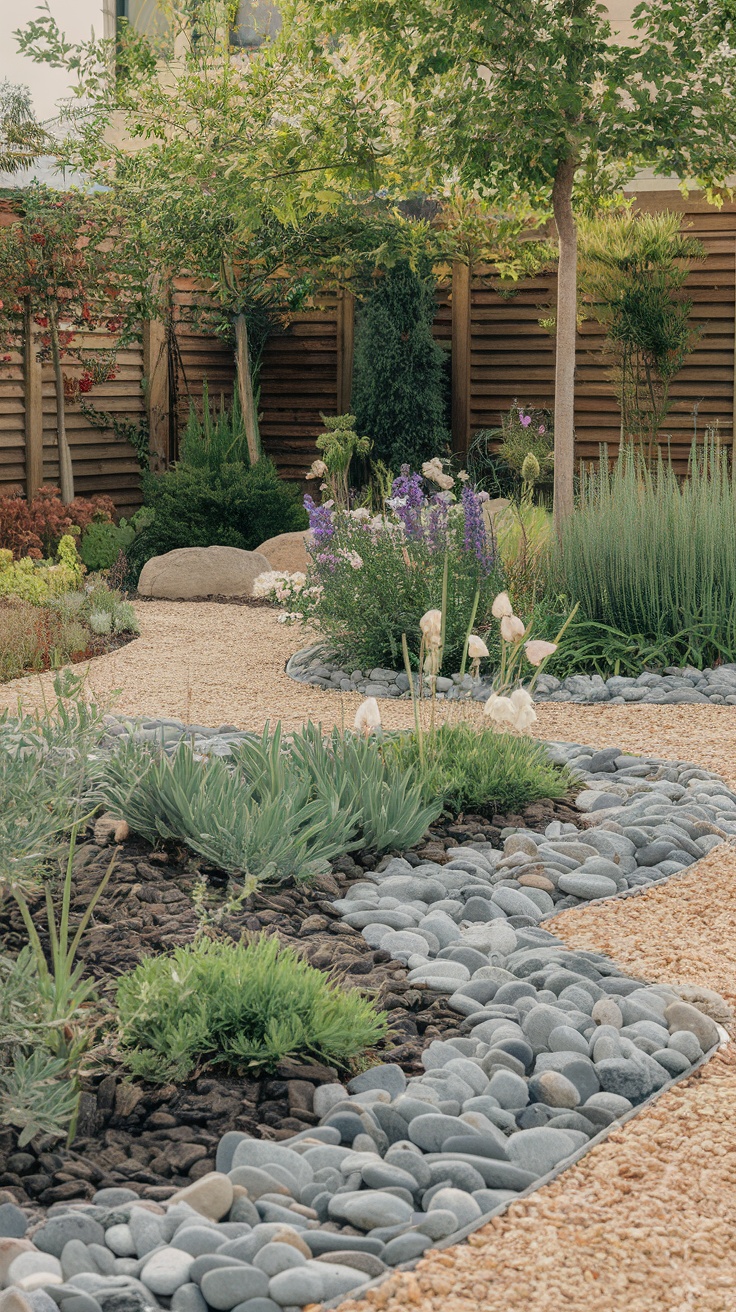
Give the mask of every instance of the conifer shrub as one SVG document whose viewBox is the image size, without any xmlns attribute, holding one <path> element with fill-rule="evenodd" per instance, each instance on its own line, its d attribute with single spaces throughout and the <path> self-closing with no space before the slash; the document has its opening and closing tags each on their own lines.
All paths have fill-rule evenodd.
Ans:
<svg viewBox="0 0 736 1312">
<path fill-rule="evenodd" d="M 363 308 L 359 311 L 356 330 L 354 383 L 351 403 L 359 431 L 373 439 L 372 458 L 385 462 L 396 474 L 404 463 L 418 468 L 423 461 L 442 452 L 449 440 L 446 418 L 447 401 L 446 358 L 442 348 L 433 339 L 432 326 L 435 312 L 434 281 L 428 266 L 414 272 L 407 261 L 400 261 L 378 280 Z"/>
</svg>

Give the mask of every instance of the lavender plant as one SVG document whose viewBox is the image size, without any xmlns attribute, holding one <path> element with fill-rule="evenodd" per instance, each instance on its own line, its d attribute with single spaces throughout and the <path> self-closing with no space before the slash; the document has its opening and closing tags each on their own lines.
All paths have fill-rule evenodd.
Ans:
<svg viewBox="0 0 736 1312">
<path fill-rule="evenodd" d="M 475 491 L 462 473 L 455 480 L 437 459 L 424 464 L 422 475 L 404 465 L 392 484 L 383 514 L 373 515 L 364 507 L 340 511 L 331 500 L 318 506 L 310 497 L 304 497 L 313 537 L 308 583 L 315 590 L 310 615 L 344 664 L 369 672 L 374 667 L 402 668 L 402 633 L 407 635 L 412 668 L 417 668 L 421 638 L 419 620 L 424 613 L 443 604 L 443 580 L 446 576 L 445 626 L 440 674 L 459 670 L 468 632 L 468 616 L 475 610 L 475 625 L 481 632 L 490 626 L 492 604 L 502 582 L 496 559 L 495 546 L 484 521 L 482 505 L 488 494 Z"/>
</svg>

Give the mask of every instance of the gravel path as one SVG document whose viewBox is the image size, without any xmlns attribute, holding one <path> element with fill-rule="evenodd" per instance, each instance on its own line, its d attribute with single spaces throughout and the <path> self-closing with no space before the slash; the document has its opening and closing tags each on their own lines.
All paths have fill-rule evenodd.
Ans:
<svg viewBox="0 0 736 1312">
<path fill-rule="evenodd" d="M 415 1272 L 396 1275 L 361 1301 L 343 1304 L 343 1311 L 418 1308 L 435 1312 L 546 1312 L 564 1306 L 572 1312 L 734 1312 L 733 1235 L 736 1223 L 736 1055 L 730 1048 L 612 1135 L 564 1175 L 478 1232 L 466 1243 L 421 1261 Z M 113 709 L 131 714 L 169 715 L 204 724 L 231 723 L 255 729 L 270 717 L 297 728 L 307 714 L 326 725 L 351 720 L 360 696 L 338 696 L 298 686 L 284 674 L 284 666 L 301 635 L 278 624 L 274 611 L 206 604 L 148 603 L 138 605 L 143 637 L 119 651 L 90 663 L 87 683 L 99 697 L 121 689 Z M 555 921 L 555 932 L 571 946 L 595 948 L 654 982 L 690 983 L 715 989 L 736 1005 L 736 853 L 719 850 L 686 874 L 633 899 L 569 911 Z M 539 707 L 539 735 L 694 761 L 736 783 L 736 713 L 728 706 L 587 706 L 560 704 Z M 26 706 L 42 706 L 52 680 L 44 676 L 0 687 L 0 704 L 15 709 L 20 693 Z M 410 724 L 411 706 L 387 703 L 381 707 L 387 727 Z"/>
</svg>

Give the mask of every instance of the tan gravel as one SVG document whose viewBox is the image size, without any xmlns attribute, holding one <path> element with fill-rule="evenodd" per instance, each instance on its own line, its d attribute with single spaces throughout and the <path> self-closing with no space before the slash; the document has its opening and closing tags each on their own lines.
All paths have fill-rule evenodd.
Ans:
<svg viewBox="0 0 736 1312">
<path fill-rule="evenodd" d="M 363 1299 L 343 1304 L 343 1312 L 416 1309 L 426 1312 L 699 1312 L 736 1312 L 736 1056 L 729 1046 L 700 1071 L 615 1132 L 566 1173 L 457 1246 L 426 1258 L 413 1273 L 398 1273 Z M 293 683 L 284 673 L 285 661 L 300 642 L 300 632 L 279 625 L 272 611 L 233 606 L 150 602 L 137 605 L 143 636 L 118 652 L 89 663 L 88 689 L 106 700 L 119 688 L 115 709 L 131 714 L 168 715 L 212 725 L 228 722 L 253 729 L 279 717 L 292 729 L 309 717 L 326 725 L 352 721 L 360 696 L 339 697 Z M 736 851 L 716 851 L 687 873 L 634 898 L 566 912 L 555 921 L 555 931 L 571 945 L 597 948 L 648 980 L 711 987 L 736 1003 Z M 540 706 L 538 735 L 699 762 L 736 784 L 736 707 L 570 706 Z M 52 681 L 47 675 L 0 687 L 0 705 L 42 706 Z M 387 701 L 381 709 L 388 728 L 410 724 L 411 707 Z"/>
</svg>

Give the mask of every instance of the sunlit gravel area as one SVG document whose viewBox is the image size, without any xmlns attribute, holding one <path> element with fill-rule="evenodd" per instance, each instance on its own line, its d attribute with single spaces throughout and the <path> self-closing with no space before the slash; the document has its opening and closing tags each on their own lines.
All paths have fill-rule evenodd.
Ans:
<svg viewBox="0 0 736 1312">
<path fill-rule="evenodd" d="M 555 1312 L 563 1307 L 574 1312 L 733 1312 L 736 1308 L 736 1056 L 729 1046 L 702 1069 L 620 1128 L 563 1175 L 480 1230 L 465 1243 L 422 1259 L 414 1271 L 396 1274 L 344 1310 L 428 1308 L 435 1312 Z M 360 695 L 341 696 L 296 684 L 283 672 L 287 658 L 305 641 L 302 632 L 278 624 L 275 611 L 244 606 L 154 602 L 136 604 L 143 636 L 122 649 L 85 666 L 88 689 L 118 714 L 179 717 L 189 723 L 259 728 L 270 718 L 296 729 L 307 717 L 326 725 L 352 722 Z M 714 989 L 736 1006 L 736 851 L 722 847 L 687 871 L 635 897 L 568 911 L 554 921 L 554 931 L 571 946 L 597 949 L 649 981 Z M 538 735 L 695 762 L 736 784 L 736 708 L 707 706 L 587 706 L 560 704 L 539 706 Z M 42 707 L 51 697 L 52 675 L 1 686 L 0 705 L 15 710 L 20 695 L 26 708 Z M 386 701 L 380 706 L 386 728 L 411 724 L 411 705 Z"/>
</svg>

